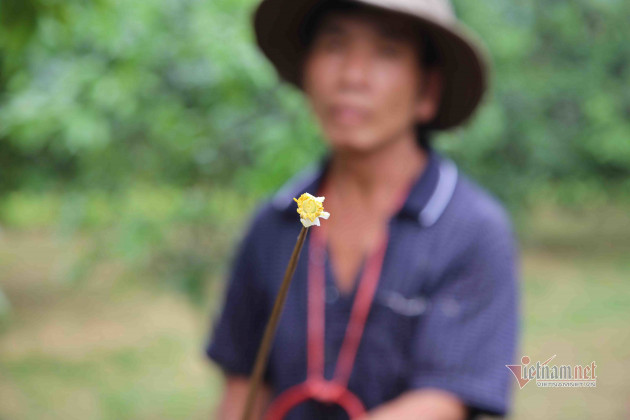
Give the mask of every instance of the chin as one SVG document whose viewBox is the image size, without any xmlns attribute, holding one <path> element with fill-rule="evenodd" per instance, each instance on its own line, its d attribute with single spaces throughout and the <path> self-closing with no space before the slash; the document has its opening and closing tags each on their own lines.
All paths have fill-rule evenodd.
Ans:
<svg viewBox="0 0 630 420">
<path fill-rule="evenodd" d="M 378 147 L 378 143 L 375 136 L 368 133 L 364 130 L 358 129 L 333 129 L 328 131 L 326 137 L 329 144 L 333 150 L 340 152 L 363 153 L 368 152 Z"/>
</svg>

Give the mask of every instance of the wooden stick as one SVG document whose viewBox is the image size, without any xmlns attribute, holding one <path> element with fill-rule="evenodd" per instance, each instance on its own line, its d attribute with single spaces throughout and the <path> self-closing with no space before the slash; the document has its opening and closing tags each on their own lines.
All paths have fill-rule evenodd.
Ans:
<svg viewBox="0 0 630 420">
<path fill-rule="evenodd" d="M 264 335 L 257 353 L 253 372 L 250 381 L 249 388 L 244 411 L 242 416 L 242 420 L 249 420 L 251 416 L 257 391 L 263 375 L 279 319 L 282 312 L 290 284 L 297 265 L 298 259 L 304 243 L 309 228 L 303 226 L 298 237 L 297 241 L 290 259 L 281 285 L 279 290 L 269 319 L 265 328 Z"/>
</svg>

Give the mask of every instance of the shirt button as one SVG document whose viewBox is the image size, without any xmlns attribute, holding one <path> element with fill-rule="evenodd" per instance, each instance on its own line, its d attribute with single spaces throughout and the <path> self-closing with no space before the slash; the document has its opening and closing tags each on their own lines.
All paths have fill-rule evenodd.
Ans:
<svg viewBox="0 0 630 420">
<path fill-rule="evenodd" d="M 337 301 L 339 297 L 339 292 L 335 287 L 329 286 L 326 289 L 326 301 L 329 305 Z"/>
<path fill-rule="evenodd" d="M 450 317 L 454 317 L 458 315 L 461 309 L 460 305 L 455 299 L 451 298 L 449 299 L 445 299 L 442 303 L 442 311 L 445 316 Z"/>
</svg>

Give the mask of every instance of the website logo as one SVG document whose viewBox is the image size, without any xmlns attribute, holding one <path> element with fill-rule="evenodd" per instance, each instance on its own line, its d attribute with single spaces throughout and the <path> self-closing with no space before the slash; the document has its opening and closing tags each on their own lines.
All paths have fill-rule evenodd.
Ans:
<svg viewBox="0 0 630 420">
<path fill-rule="evenodd" d="M 506 365 L 516 379 L 520 389 L 524 388 L 530 381 L 535 381 L 538 387 L 564 387 L 569 388 L 596 387 L 596 369 L 597 365 L 594 361 L 586 365 L 553 365 L 549 363 L 557 357 L 554 355 L 543 362 L 532 363 L 528 356 L 522 356 L 520 365 Z"/>
</svg>

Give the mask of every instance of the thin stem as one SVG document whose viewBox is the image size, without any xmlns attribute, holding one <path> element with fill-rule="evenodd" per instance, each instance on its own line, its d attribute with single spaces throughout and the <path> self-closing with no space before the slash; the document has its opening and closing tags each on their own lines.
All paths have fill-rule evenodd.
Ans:
<svg viewBox="0 0 630 420">
<path fill-rule="evenodd" d="M 251 378 L 244 411 L 242 416 L 242 420 L 249 420 L 253 411 L 255 397 L 265 368 L 279 319 L 282 312 L 291 281 L 297 265 L 298 259 L 304 243 L 309 228 L 303 226 L 298 238 L 289 262 L 281 285 L 274 304 L 271 315 L 266 325 L 263 337 L 256 358 L 253 372 Z"/>
</svg>

